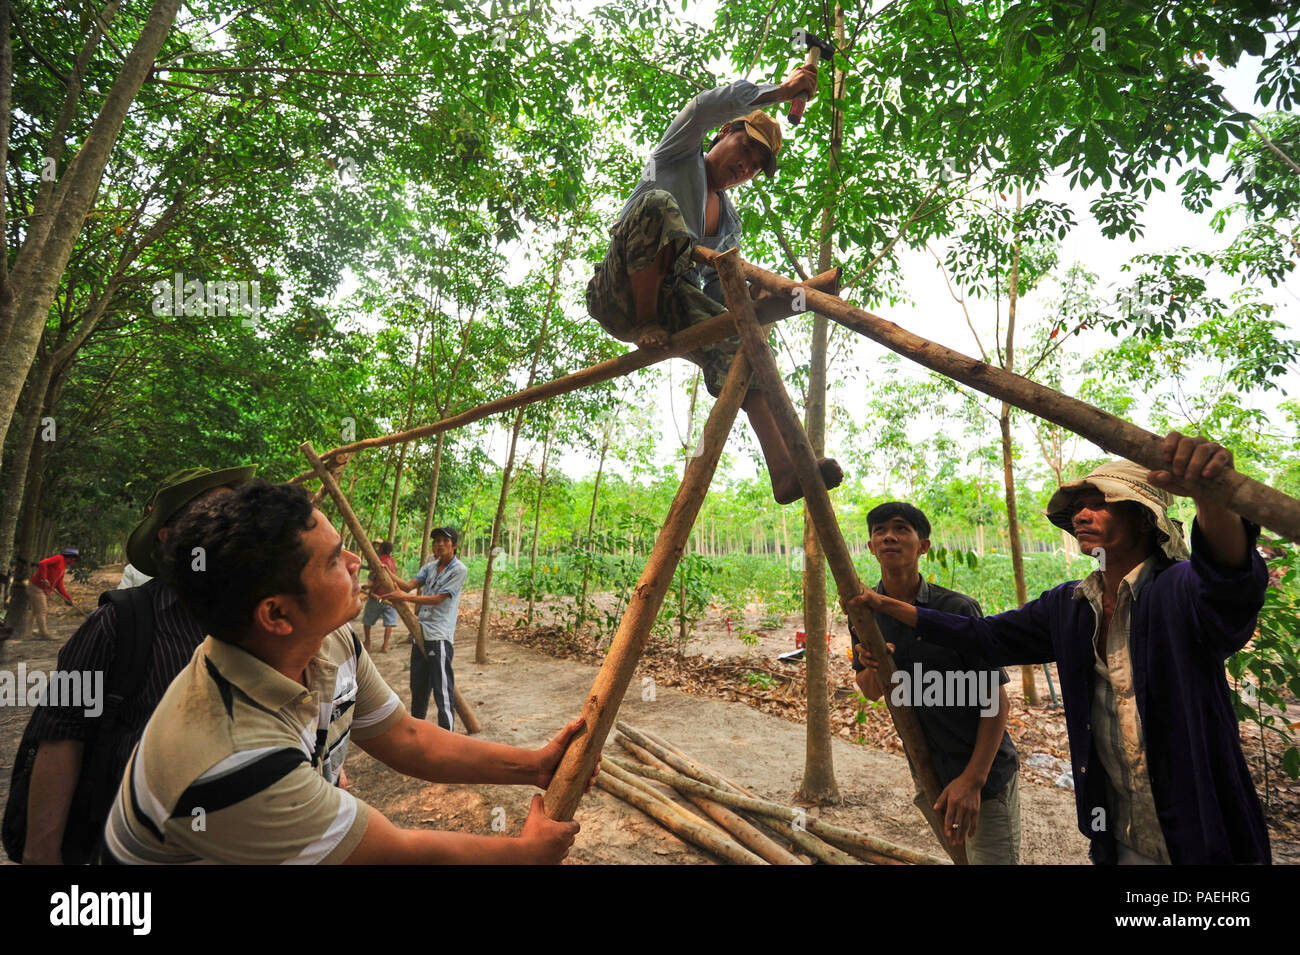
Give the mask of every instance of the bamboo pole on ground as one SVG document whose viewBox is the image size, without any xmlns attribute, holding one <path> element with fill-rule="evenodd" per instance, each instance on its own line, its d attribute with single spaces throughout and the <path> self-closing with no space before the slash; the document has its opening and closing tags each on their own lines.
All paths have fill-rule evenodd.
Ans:
<svg viewBox="0 0 1300 955">
<path fill-rule="evenodd" d="M 628 772 L 671 786 L 681 793 L 692 792 L 739 810 L 788 821 L 798 816 L 798 809 L 763 800 L 737 795 L 697 781 L 676 772 L 658 770 L 646 765 L 606 757 Z M 824 838 L 834 837 L 837 842 L 850 844 L 871 855 L 888 857 L 890 862 L 899 861 L 920 865 L 944 865 L 944 860 L 932 855 L 903 847 L 874 837 L 832 824 L 805 813 L 802 819 L 808 830 Z"/>
<path fill-rule="evenodd" d="M 748 304 L 748 291 L 738 250 L 733 249 L 724 254 L 708 256 L 708 262 L 717 269 L 726 296 L 734 314 L 743 349 L 755 371 L 757 382 L 781 431 L 823 551 L 841 597 L 856 596 L 862 589 L 805 431 L 792 404 L 762 330 Z M 901 742 L 909 758 L 925 801 L 917 803 L 946 852 L 959 864 L 966 863 L 964 846 L 950 844 L 944 833 L 944 824 L 932 808 L 942 790 L 918 718 L 909 705 L 897 705 L 888 693 L 885 698 Z M 870 610 L 853 606 L 848 615 L 859 638 L 881 664 L 881 674 L 893 673 L 896 668 Z"/>
<path fill-rule="evenodd" d="M 682 840 L 706 850 L 731 863 L 745 865 L 767 865 L 762 859 L 730 840 L 718 835 L 707 826 L 687 820 L 667 807 L 663 801 L 651 798 L 643 791 L 630 786 L 606 772 L 601 772 L 596 778 L 596 784 L 611 794 L 645 813 Z"/>
<path fill-rule="evenodd" d="M 321 457 L 330 465 L 338 455 L 404 443 L 456 429 L 501 412 L 512 410 L 604 381 L 623 376 L 673 357 L 683 356 L 692 351 L 734 335 L 734 320 L 729 313 L 723 313 L 672 335 L 667 349 L 635 349 L 620 356 L 562 377 L 486 403 L 448 418 L 401 432 L 356 441 L 328 450 Z M 791 296 L 771 297 L 756 303 L 765 324 L 784 319 L 795 313 Z M 838 268 L 810 278 L 802 287 L 818 290 L 838 290 L 840 273 Z M 311 470 L 293 477 L 289 483 L 300 483 L 315 476 Z"/>
<path fill-rule="evenodd" d="M 658 737 L 651 739 L 646 731 L 638 730 L 619 720 L 617 727 L 624 738 L 667 763 L 673 771 L 724 791 L 752 798 L 752 793 L 698 763 Z M 787 840 L 811 857 L 830 865 L 856 865 L 855 859 L 837 847 L 828 844 L 805 830 L 799 830 L 790 825 L 791 819 L 785 819 L 786 825 L 776 832 L 774 823 L 766 820 L 776 838 Z"/>
<path fill-rule="evenodd" d="M 784 865 L 800 865 L 804 863 L 797 857 L 766 836 L 748 821 L 727 807 L 696 794 L 685 793 L 681 794 L 704 812 L 733 837 L 771 864 Z M 621 735 L 616 741 L 644 764 L 660 770 L 670 770 L 670 766 Z"/>
<path fill-rule="evenodd" d="M 721 789 L 732 791 L 740 795 L 753 796 L 751 792 L 725 778 L 721 774 L 686 754 L 663 738 L 646 729 L 635 727 L 620 719 L 615 726 L 628 740 L 665 762 L 673 770 Z"/>
<path fill-rule="evenodd" d="M 601 772 L 609 774 L 624 784 L 640 791 L 649 798 L 659 801 L 683 820 L 707 829 L 715 834 L 730 839 L 729 834 L 711 821 L 691 812 L 674 801 L 672 797 L 653 787 L 648 780 L 630 773 L 616 764 L 609 761 L 607 757 L 602 757 Z"/>
<path fill-rule="evenodd" d="M 545 797 L 547 815 L 558 822 L 571 820 L 600 754 L 664 598 L 734 422 L 749 385 L 750 367 L 744 356 L 738 353 L 708 418 L 697 448 L 697 455 L 688 467 L 650 556 L 636 586 L 582 711 L 586 724 L 583 731 L 572 740 L 556 770 Z"/>
<path fill-rule="evenodd" d="M 344 520 L 355 538 L 359 549 L 376 573 L 379 582 L 388 593 L 396 588 L 389 572 L 380 560 L 349 502 L 309 441 L 301 444 L 300 449 L 311 465 L 314 473 L 321 479 L 323 487 L 333 500 Z M 468 733 L 472 735 L 481 731 L 481 725 L 468 702 L 457 688 L 454 692 L 454 705 Z M 423 647 L 422 629 L 414 612 L 403 602 L 393 604 L 417 647 Z"/>
<path fill-rule="evenodd" d="M 1167 467 L 1160 447 L 1164 438 L 1091 405 L 918 336 L 882 318 L 832 296 L 744 262 L 744 277 L 777 295 L 794 296 L 796 289 L 802 287 L 807 307 L 822 312 L 840 324 L 928 368 L 1067 429 L 1106 450 L 1151 469 L 1160 471 Z M 1300 544 L 1300 501 L 1231 469 L 1212 481 L 1197 483 L 1198 493 Z M 717 254 L 697 248 L 700 257 L 710 265 Z"/>
</svg>

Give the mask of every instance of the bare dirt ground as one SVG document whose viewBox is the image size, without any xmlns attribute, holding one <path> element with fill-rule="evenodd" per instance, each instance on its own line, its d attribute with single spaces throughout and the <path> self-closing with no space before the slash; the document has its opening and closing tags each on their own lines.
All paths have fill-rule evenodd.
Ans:
<svg viewBox="0 0 1300 955">
<path fill-rule="evenodd" d="M 793 648 L 793 625 L 770 630 L 753 647 L 727 639 L 724 619 L 705 619 L 681 663 L 670 649 L 647 656 L 622 708 L 621 718 L 663 736 L 689 754 L 768 799 L 791 804 L 802 778 L 804 745 L 802 665 L 777 664 L 775 654 Z M 541 746 L 577 714 L 595 676 L 600 655 L 586 647 L 564 646 L 550 631 L 514 630 L 522 605 L 506 597 L 493 626 L 486 665 L 473 662 L 479 595 L 464 594 L 455 661 L 458 684 L 483 722 L 485 739 L 527 747 Z M 809 811 L 836 823 L 932 854 L 942 854 L 911 801 L 911 780 L 884 713 L 868 709 L 860 726 L 856 721 L 858 703 L 846 692 L 833 697 L 833 759 L 843 804 Z M 437 785 L 403 777 L 354 748 L 346 767 L 352 791 L 401 825 L 490 833 L 503 824 L 506 836 L 520 832 L 533 789 L 526 787 Z M 712 858 L 665 831 L 656 822 L 599 789 L 592 789 L 577 814 L 582 826 L 570 862 L 615 864 L 712 863 Z M 1022 864 L 1085 864 L 1086 842 L 1076 829 L 1073 793 L 1054 785 L 1055 769 L 1022 767 Z M 1032 752 L 1068 758 L 1060 710 L 1024 706 L 1018 675 L 1012 675 L 1012 730 L 1024 761 Z M 0 802 L 6 798 L 14 753 L 31 711 L 25 708 L 0 708 Z M 0 647 L 0 667 L 54 668 L 59 642 L 11 641 Z M 381 673 L 405 701 L 409 701 L 409 646 L 396 645 L 386 654 L 373 653 Z M 117 583 L 115 568 L 104 568 L 88 583 L 68 586 L 76 599 L 89 608 L 98 592 Z M 1273 829 L 1273 849 L 1277 862 L 1300 862 L 1300 841 L 1286 829 Z M 832 684 L 849 688 L 846 637 L 833 639 Z M 70 609 L 51 605 L 50 629 L 62 641 L 81 622 Z M 748 673 L 767 673 L 772 684 L 746 682 Z M 371 648 L 378 651 L 383 629 L 376 627 Z M 1283 796 L 1300 804 L 1300 786 Z"/>
</svg>

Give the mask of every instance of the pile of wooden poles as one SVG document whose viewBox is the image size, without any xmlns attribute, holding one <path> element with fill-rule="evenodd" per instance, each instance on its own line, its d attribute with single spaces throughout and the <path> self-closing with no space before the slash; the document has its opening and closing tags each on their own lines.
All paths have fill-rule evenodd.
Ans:
<svg viewBox="0 0 1300 955">
<path fill-rule="evenodd" d="M 867 863 L 885 865 L 946 864 L 946 860 L 825 822 L 803 810 L 763 800 L 692 759 L 656 735 L 619 721 L 614 739 L 634 760 L 603 755 L 597 785 L 650 816 L 682 840 L 697 846 L 728 863 L 751 865 L 773 864 L 794 865 L 816 863 L 847 865 Z M 700 810 L 694 813 L 652 783 L 659 783 Z"/>
</svg>

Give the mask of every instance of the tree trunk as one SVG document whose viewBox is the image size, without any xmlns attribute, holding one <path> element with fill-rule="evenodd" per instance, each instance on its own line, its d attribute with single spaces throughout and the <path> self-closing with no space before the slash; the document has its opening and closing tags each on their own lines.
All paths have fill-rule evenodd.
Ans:
<svg viewBox="0 0 1300 955">
<path fill-rule="evenodd" d="M 440 469 L 445 433 L 439 433 L 436 438 L 433 468 L 428 507 L 427 507 L 421 546 L 421 566 L 425 565 L 428 561 L 430 550 L 430 540 L 439 492 Z"/>
<path fill-rule="evenodd" d="M 3 480 L 3 499 L 0 503 L 0 568 L 8 568 L 9 561 L 16 552 L 14 547 L 33 447 L 37 441 L 44 410 L 47 406 L 47 395 L 54 362 L 49 355 L 42 355 L 31 369 L 20 400 L 18 429 L 13 435 L 10 457 L 6 464 Z M 19 556 L 29 557 L 19 551 Z"/>
<path fill-rule="evenodd" d="M 492 526 L 483 586 L 480 618 L 477 636 L 475 662 L 481 664 L 487 662 L 487 631 L 490 608 L 491 586 L 496 560 L 496 551 L 505 510 L 515 456 L 518 436 L 522 427 L 525 408 L 521 405 L 515 413 L 499 500 Z M 526 388 L 531 388 L 535 381 L 538 364 L 547 339 L 549 316 L 555 300 L 561 273 L 568 258 L 576 226 L 569 233 L 561 250 L 558 255 L 541 321 L 537 343 L 530 367 Z"/>
<path fill-rule="evenodd" d="M 538 542 L 540 523 L 540 516 L 546 480 L 549 451 L 552 432 L 552 418 L 548 416 L 543 445 L 543 450 L 534 515 L 530 557 L 529 595 L 526 620 L 530 627 L 533 623 L 535 600 L 536 565 L 538 554 Z"/>
<path fill-rule="evenodd" d="M 468 552 L 467 556 L 472 558 L 474 554 L 474 541 L 475 537 L 474 526 L 478 500 L 484 477 L 482 470 L 479 470 L 476 476 L 475 486 L 471 496 L 471 500 L 465 527 L 462 533 L 462 538 L 465 542 Z M 490 446 L 488 451 L 490 455 Z"/>
<path fill-rule="evenodd" d="M 36 564 L 45 556 L 40 545 L 43 530 L 42 507 L 45 482 L 45 459 L 49 442 L 37 440 L 32 444 L 28 458 L 24 498 L 20 517 L 16 555 L 20 562 L 20 568 L 25 566 L 24 585 L 14 589 L 5 625 L 12 628 L 14 634 L 21 637 L 25 633 L 30 607 L 28 599 L 30 585 L 25 582 L 34 571 Z"/>
<path fill-rule="evenodd" d="M 686 614 L 686 581 L 685 574 L 681 572 L 679 563 L 678 640 L 678 657 L 682 656 L 688 636 Z M 683 471 L 683 480 L 685 476 L 685 468 L 689 466 L 696 406 L 701 373 L 697 371 L 694 377 L 691 392 L 685 441 L 683 449 L 687 455 Z M 683 550 L 683 559 L 689 552 L 689 539 Z"/>
<path fill-rule="evenodd" d="M 593 552 L 592 541 L 601 478 L 603 471 L 603 466 L 609 446 L 612 427 L 607 427 L 603 439 L 594 485 L 585 548 L 588 554 L 588 560 L 584 570 L 579 603 L 578 625 L 580 629 L 585 622 L 590 566 L 590 556 Z"/>
<path fill-rule="evenodd" d="M 385 494 L 389 470 L 392 464 L 392 453 L 385 456 L 384 466 L 374 500 L 369 519 L 364 526 L 366 533 L 373 536 L 375 526 Z"/>
<path fill-rule="evenodd" d="M 999 418 L 1008 524 L 1009 547 L 1012 559 L 1017 605 L 1022 606 L 1028 602 L 1022 547 L 1018 521 L 1013 463 L 1013 447 L 1010 421 L 1011 405 L 1003 401 Z M 1017 222 L 1013 246 L 1012 263 L 1009 286 L 1008 317 L 1004 368 L 1009 373 L 1014 373 L 1014 333 L 1017 314 L 1020 247 L 1019 215 L 1022 208 L 1022 188 L 1017 184 Z M 1036 704 L 1040 702 L 1035 680 L 1035 667 L 1022 665 L 1021 670 L 1023 694 L 1027 703 Z"/>
<path fill-rule="evenodd" d="M 108 93 L 85 140 L 60 177 L 47 210 L 30 224 L 14 263 L 8 297 L 0 301 L 0 448 L 4 443 L 22 387 L 35 356 L 61 278 L 102 181 L 104 170 L 114 147 L 130 105 L 150 71 L 174 21 L 181 0 L 156 0 Z"/>
<path fill-rule="evenodd" d="M 804 511 L 804 538 L 803 611 L 806 639 L 806 681 L 807 703 L 806 746 L 804 774 L 798 795 L 799 800 L 815 803 L 838 801 L 839 795 L 834 773 L 831 740 L 829 695 L 827 690 L 828 652 L 824 638 L 828 630 L 824 558 L 814 521 L 805 504 Z M 823 313 L 814 313 L 808 385 L 805 427 L 814 455 L 819 458 L 824 454 L 825 434 L 828 320 Z M 818 272 L 832 268 L 835 216 L 833 208 L 827 207 L 822 212 Z M 833 112 L 829 167 L 829 176 L 837 177 L 839 146 L 842 136 L 844 118 L 841 109 Z M 837 2 L 835 10 L 835 45 L 839 50 L 844 48 L 844 11 Z M 833 78 L 836 99 L 843 95 L 845 73 L 836 66 Z"/>
<path fill-rule="evenodd" d="M 387 540 L 392 544 L 396 545 L 399 497 L 405 459 L 409 444 L 402 444 L 396 466 L 391 502 L 389 527 Z M 411 426 L 415 400 L 415 393 L 419 376 L 419 366 L 425 329 L 422 325 L 417 334 L 417 347 L 414 360 L 406 412 L 403 424 L 403 431 Z"/>
</svg>

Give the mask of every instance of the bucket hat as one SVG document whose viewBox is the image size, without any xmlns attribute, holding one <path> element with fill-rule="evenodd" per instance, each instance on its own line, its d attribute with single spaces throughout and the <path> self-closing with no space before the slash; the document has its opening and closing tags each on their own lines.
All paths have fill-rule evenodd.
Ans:
<svg viewBox="0 0 1300 955">
<path fill-rule="evenodd" d="M 257 464 L 214 470 L 201 467 L 177 471 L 165 478 L 156 489 L 146 506 L 144 516 L 131 532 L 126 545 L 126 552 L 130 563 L 142 572 L 151 576 L 158 576 L 161 570 L 161 556 L 157 534 L 180 510 L 201 494 L 214 488 L 225 486 L 236 487 L 249 481 L 256 471 Z"/>
<path fill-rule="evenodd" d="M 1127 501 L 1139 505 L 1151 514 L 1156 532 L 1157 544 L 1166 557 L 1175 561 L 1188 559 L 1190 555 L 1185 542 L 1182 523 L 1169 517 L 1167 511 L 1173 498 L 1169 493 L 1151 484 L 1147 479 L 1150 470 L 1128 460 L 1115 460 L 1099 466 L 1083 479 L 1063 485 L 1053 494 L 1048 504 L 1046 515 L 1052 523 L 1074 535 L 1072 507 L 1075 498 L 1088 488 L 1100 491 L 1107 502 Z"/>
</svg>

